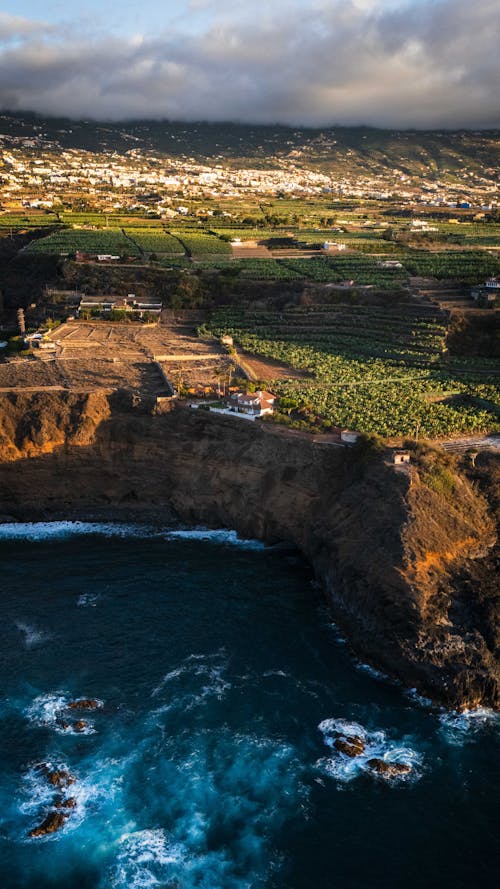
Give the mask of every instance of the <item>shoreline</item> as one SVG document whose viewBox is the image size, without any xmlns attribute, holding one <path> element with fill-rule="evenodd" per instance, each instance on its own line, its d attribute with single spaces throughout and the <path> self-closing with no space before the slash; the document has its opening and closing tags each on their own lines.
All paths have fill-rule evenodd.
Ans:
<svg viewBox="0 0 500 889">
<path fill-rule="evenodd" d="M 156 416 L 99 393 L 83 396 L 54 394 L 42 396 L 19 395 L 3 407 L 10 424 L 4 431 L 4 457 L 0 454 L 0 523 L 77 521 L 154 527 L 170 531 L 201 528 L 235 530 L 242 539 L 294 547 L 312 567 L 334 619 L 345 634 L 357 658 L 438 703 L 457 710 L 483 705 L 500 709 L 500 672 L 494 653 L 495 622 L 494 557 L 495 531 L 486 498 L 458 471 L 415 461 L 406 473 L 396 472 L 380 453 L 343 448 L 323 448 L 306 439 L 275 434 L 270 430 L 197 411 L 173 411 Z M 453 485 L 453 498 L 433 485 L 433 478 Z"/>
</svg>

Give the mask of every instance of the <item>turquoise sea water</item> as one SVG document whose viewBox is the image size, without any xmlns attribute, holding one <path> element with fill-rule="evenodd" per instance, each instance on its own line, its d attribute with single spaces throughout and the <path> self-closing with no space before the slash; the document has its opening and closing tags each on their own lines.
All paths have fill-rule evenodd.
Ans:
<svg viewBox="0 0 500 889">
<path fill-rule="evenodd" d="M 1 678 L 0 889 L 252 889 L 330 889 L 483 887 L 494 885 L 498 829 L 498 720 L 487 710 L 460 716 L 438 712 L 356 662 L 336 629 L 307 566 L 292 553 L 242 541 L 229 532 L 172 534 L 114 526 L 58 525 L 0 527 L 1 577 Z M 69 770 L 76 780 L 64 793 L 76 801 L 62 830 L 46 838 L 27 838 L 52 807 L 56 793 L 39 766 Z M 334 732 L 342 728 L 364 735 L 367 754 L 353 761 L 333 750 Z M 411 774 L 398 780 L 372 777 L 365 765 L 371 755 L 411 764 Z M 98 709 L 75 714 L 66 705 L 84 697 L 98 700 Z M 83 733 L 72 728 L 79 717 L 86 721 Z"/>
</svg>

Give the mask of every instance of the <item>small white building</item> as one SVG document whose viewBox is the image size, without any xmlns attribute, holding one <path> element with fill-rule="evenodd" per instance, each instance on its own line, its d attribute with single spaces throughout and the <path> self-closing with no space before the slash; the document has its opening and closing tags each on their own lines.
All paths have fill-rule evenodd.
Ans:
<svg viewBox="0 0 500 889">
<path fill-rule="evenodd" d="M 361 434 L 353 430 L 345 429 L 341 429 L 340 435 L 341 441 L 347 444 L 355 444 L 358 440 Z"/>
<path fill-rule="evenodd" d="M 395 450 L 393 453 L 393 461 L 394 465 L 401 465 L 410 463 L 410 452 L 406 450 Z"/>
<path fill-rule="evenodd" d="M 384 260 L 377 263 L 377 267 L 385 269 L 402 269 L 403 267 L 402 262 L 395 260 Z"/>
<path fill-rule="evenodd" d="M 259 390 L 254 393 L 249 393 L 239 392 L 231 395 L 228 401 L 228 406 L 231 411 L 242 413 L 256 417 L 272 414 L 274 410 L 275 396 L 268 392 Z"/>
<path fill-rule="evenodd" d="M 346 244 L 332 241 L 325 241 L 323 244 L 323 249 L 327 252 L 341 252 L 346 250 Z"/>
</svg>

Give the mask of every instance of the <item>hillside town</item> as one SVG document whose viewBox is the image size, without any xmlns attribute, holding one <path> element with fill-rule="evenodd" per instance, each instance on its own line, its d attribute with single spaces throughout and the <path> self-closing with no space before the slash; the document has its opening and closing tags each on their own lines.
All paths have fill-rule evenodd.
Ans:
<svg viewBox="0 0 500 889">
<path fill-rule="evenodd" d="M 3 133 L 0 137 L 0 200 L 3 208 L 73 209 L 82 205 L 82 195 L 86 195 L 86 205 L 104 212 L 121 211 L 142 211 L 166 218 L 187 215 L 185 201 L 241 198 L 247 195 L 258 198 L 286 196 L 300 198 L 326 196 L 378 200 L 396 200 L 402 204 L 418 204 L 429 207 L 473 210 L 478 214 L 494 211 L 498 205 L 498 176 L 495 170 L 476 170 L 465 165 L 453 174 L 445 169 L 438 173 L 417 165 L 409 171 L 407 162 L 401 156 L 401 167 L 381 166 L 370 171 L 358 169 L 358 160 L 352 150 L 344 150 L 340 156 L 342 163 L 336 161 L 317 163 L 323 143 L 300 149 L 285 141 L 278 153 L 263 160 L 254 157 L 235 163 L 233 159 L 221 155 L 201 160 L 191 155 L 137 146 L 138 137 L 124 131 L 120 134 L 130 147 L 123 151 L 100 148 L 96 151 L 65 147 L 62 141 L 66 131 L 61 130 L 58 138 L 50 138 L 35 124 L 31 136 Z M 203 210 L 208 215 L 215 212 L 208 207 Z M 328 147 L 332 152 L 335 142 L 331 140 Z M 0 124 L 7 119 L 0 116 Z"/>
</svg>

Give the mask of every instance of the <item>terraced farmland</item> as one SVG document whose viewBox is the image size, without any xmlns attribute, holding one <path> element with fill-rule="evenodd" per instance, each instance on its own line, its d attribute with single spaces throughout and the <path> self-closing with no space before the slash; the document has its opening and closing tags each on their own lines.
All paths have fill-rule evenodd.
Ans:
<svg viewBox="0 0 500 889">
<path fill-rule="evenodd" d="M 132 239 L 139 249 L 147 253 L 180 255 L 185 255 L 185 251 L 183 246 L 177 238 L 160 229 L 136 228 L 128 228 L 125 230 L 128 237 Z"/>
<path fill-rule="evenodd" d="M 190 230 L 172 230 L 171 234 L 179 240 L 186 250 L 188 254 L 195 259 L 210 256 L 230 257 L 232 253 L 230 244 L 226 241 L 222 240 L 215 235 L 209 233 Z"/>
<path fill-rule="evenodd" d="M 394 289 L 401 285 L 407 279 L 407 274 L 404 269 L 385 269 L 379 267 L 376 260 L 371 257 L 360 254 L 348 254 L 331 257 L 314 257 L 310 259 L 297 259 L 283 260 L 283 265 L 289 270 L 296 273 L 298 277 L 322 283 L 341 283 L 345 281 L 353 281 L 355 285 L 365 286 L 369 285 L 387 289 Z"/>
<path fill-rule="evenodd" d="M 250 353 L 278 361 L 308 373 L 308 378 L 266 381 L 283 400 L 283 405 L 308 413 L 316 425 L 348 426 L 367 433 L 376 433 L 387 437 L 419 434 L 430 437 L 448 436 L 457 433 L 492 431 L 500 428 L 499 416 L 493 408 L 500 403 L 500 380 L 495 376 L 449 372 L 443 360 L 446 329 L 445 322 L 437 311 L 409 303 L 399 305 L 398 311 L 378 307 L 293 309 L 282 313 L 247 311 L 234 308 L 220 309 L 212 314 L 209 324 L 210 330 L 217 335 L 231 333 L 239 347 Z"/>
<path fill-rule="evenodd" d="M 45 253 L 63 255 L 70 255 L 78 251 L 85 253 L 136 256 L 140 256 L 140 250 L 120 229 L 89 230 L 85 229 L 63 229 L 29 244 L 27 252 L 39 254 Z"/>
<path fill-rule="evenodd" d="M 0 214 L 0 235 L 5 233 L 16 232 L 55 226 L 59 223 L 58 217 L 54 214 L 30 214 L 26 215 L 20 214 L 12 214 Z"/>
</svg>

